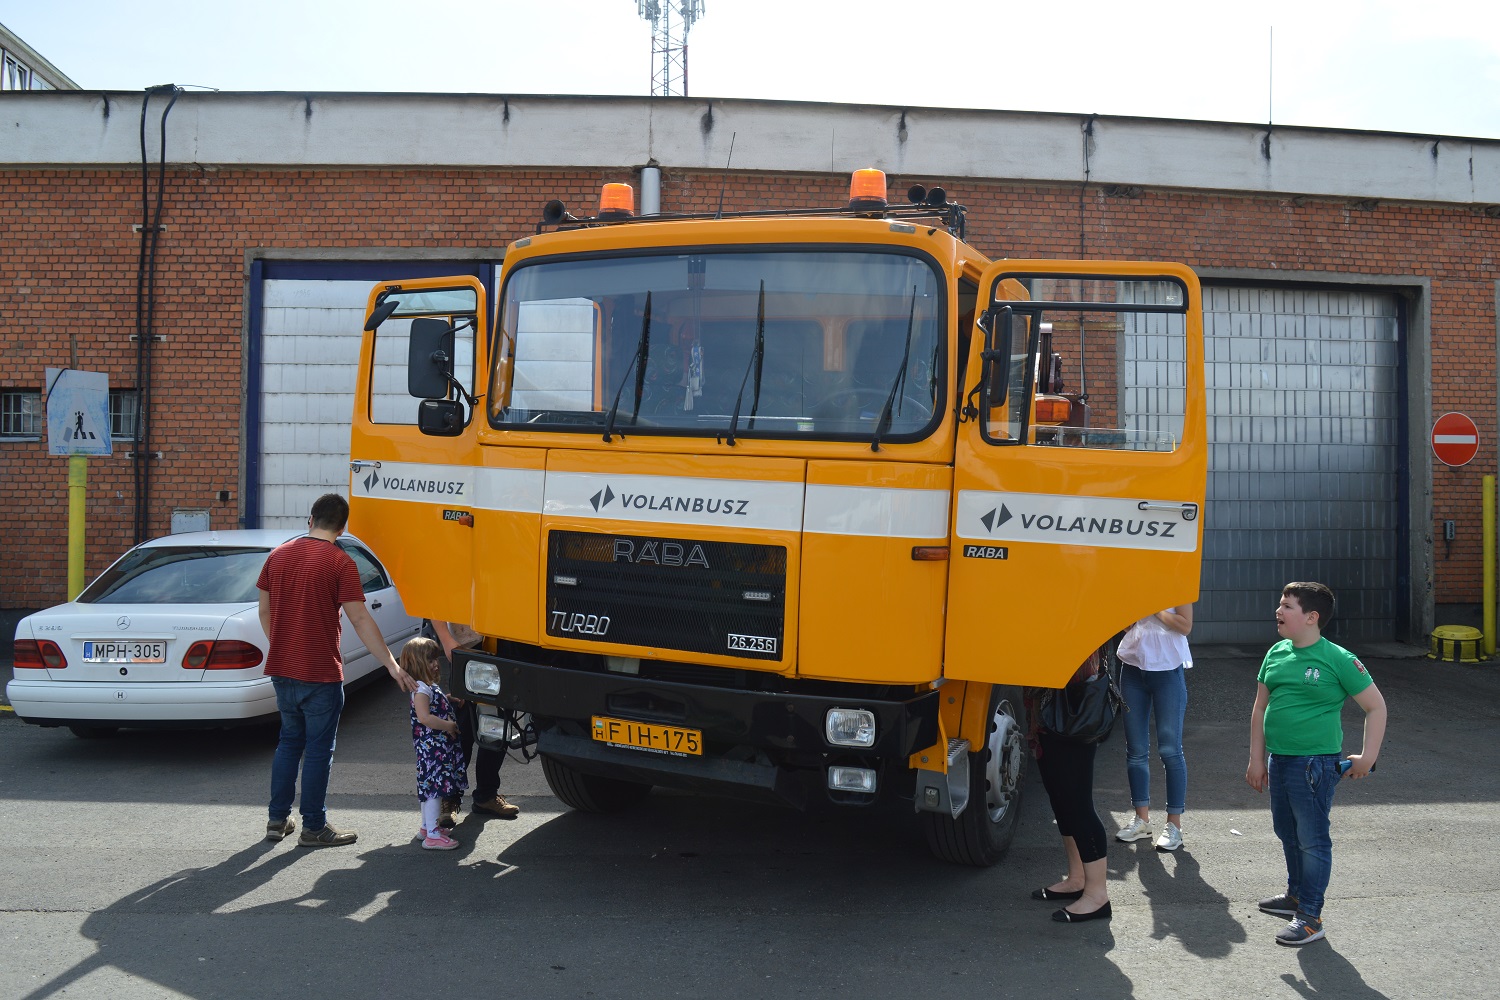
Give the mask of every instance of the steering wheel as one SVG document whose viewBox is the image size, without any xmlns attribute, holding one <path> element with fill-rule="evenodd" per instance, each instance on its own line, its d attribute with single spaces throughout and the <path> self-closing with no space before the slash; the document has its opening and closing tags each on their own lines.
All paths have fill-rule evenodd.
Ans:
<svg viewBox="0 0 1500 1000">
<path fill-rule="evenodd" d="M 858 411 L 870 411 L 877 419 L 889 396 L 889 391 L 862 386 L 849 386 L 831 391 L 817 400 L 811 407 L 813 415 L 837 415 L 847 410 L 847 401 L 853 401 Z M 932 418 L 933 412 L 931 406 L 922 400 L 903 393 L 897 396 L 892 405 L 892 421 L 901 410 L 915 409 L 919 417 L 919 424 L 926 424 Z"/>
</svg>

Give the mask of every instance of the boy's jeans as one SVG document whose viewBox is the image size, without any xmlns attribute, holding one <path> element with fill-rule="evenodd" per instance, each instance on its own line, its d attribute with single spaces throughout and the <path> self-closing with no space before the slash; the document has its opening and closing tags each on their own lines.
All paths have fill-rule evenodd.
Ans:
<svg viewBox="0 0 1500 1000">
<path fill-rule="evenodd" d="M 1127 744 L 1127 774 L 1133 807 L 1149 807 L 1151 803 L 1150 786 L 1150 721 L 1154 710 L 1158 751 L 1165 769 L 1166 779 L 1166 813 L 1181 814 L 1185 808 L 1187 773 L 1182 739 L 1183 725 L 1188 698 L 1184 667 L 1169 671 L 1146 671 L 1129 664 L 1122 664 L 1122 693 L 1129 710 L 1123 715 Z"/>
<path fill-rule="evenodd" d="M 1320 917 L 1331 870 L 1332 848 L 1330 830 L 1330 813 L 1335 790 L 1340 779 L 1337 754 L 1306 756 L 1273 755 L 1269 759 L 1269 789 L 1274 831 L 1282 842 L 1288 874 L 1287 893 L 1298 900 L 1298 912 L 1310 917 Z"/>
<path fill-rule="evenodd" d="M 298 767 L 300 762 L 302 782 L 300 807 L 304 830 L 320 831 L 326 824 L 326 797 L 338 725 L 344 701 L 344 686 L 338 682 L 309 682 L 281 677 L 272 677 L 282 724 L 272 767 L 269 818 L 272 822 L 287 819 L 296 796 Z"/>
</svg>

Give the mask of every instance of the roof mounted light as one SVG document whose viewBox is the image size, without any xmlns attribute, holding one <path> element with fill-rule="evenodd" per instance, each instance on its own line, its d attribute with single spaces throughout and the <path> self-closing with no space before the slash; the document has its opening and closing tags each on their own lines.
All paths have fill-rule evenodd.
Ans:
<svg viewBox="0 0 1500 1000">
<path fill-rule="evenodd" d="M 849 200 L 849 208 L 858 211 L 881 211 L 887 207 L 887 189 L 885 173 L 879 169 L 865 168 L 854 171 L 851 177 Z"/>
<path fill-rule="evenodd" d="M 629 218 L 634 215 L 634 199 L 632 186 L 624 183 L 607 183 L 602 187 L 598 217 L 602 220 L 612 221 Z"/>
</svg>

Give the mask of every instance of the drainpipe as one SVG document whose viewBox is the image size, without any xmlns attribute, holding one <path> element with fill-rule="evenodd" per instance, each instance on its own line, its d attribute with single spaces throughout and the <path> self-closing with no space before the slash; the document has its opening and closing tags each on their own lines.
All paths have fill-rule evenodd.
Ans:
<svg viewBox="0 0 1500 1000">
<path fill-rule="evenodd" d="M 660 167 L 653 159 L 645 166 L 641 168 L 641 193 L 640 212 L 641 216 L 659 215 L 661 211 L 661 174 Z"/>
</svg>

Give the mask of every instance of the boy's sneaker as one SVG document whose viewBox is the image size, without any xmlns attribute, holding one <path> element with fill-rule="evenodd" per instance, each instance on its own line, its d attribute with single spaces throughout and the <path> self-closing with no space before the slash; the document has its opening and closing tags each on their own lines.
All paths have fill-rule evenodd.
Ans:
<svg viewBox="0 0 1500 1000">
<path fill-rule="evenodd" d="M 1155 844 L 1156 850 L 1165 852 L 1176 851 L 1182 846 L 1183 840 L 1180 830 L 1176 825 L 1169 822 L 1164 826 L 1163 831 Z"/>
<path fill-rule="evenodd" d="M 500 794 L 494 798 L 483 802 L 475 802 L 472 807 L 471 812 L 482 812 L 508 819 L 515 819 L 519 814 L 520 810 L 518 806 L 511 804 Z"/>
<path fill-rule="evenodd" d="M 1321 919 L 1298 914 L 1278 933 L 1275 939 L 1278 944 L 1289 946 L 1302 946 L 1324 938 L 1324 932 Z"/>
<path fill-rule="evenodd" d="M 1298 901 L 1295 897 L 1283 893 L 1260 901 L 1258 907 L 1263 913 L 1290 918 L 1295 917 L 1297 912 Z"/>
<path fill-rule="evenodd" d="M 423 849 L 430 850 L 451 850 L 459 847 L 459 842 L 448 835 L 446 831 L 438 828 L 425 837 L 422 844 Z"/>
<path fill-rule="evenodd" d="M 1142 839 L 1147 839 L 1153 835 L 1149 821 L 1136 816 L 1128 825 L 1116 833 L 1117 840 L 1124 842 L 1132 842 Z"/>
<path fill-rule="evenodd" d="M 296 826 L 294 821 L 289 817 L 281 821 L 268 821 L 266 829 L 266 840 L 279 842 L 296 831 Z"/>
<path fill-rule="evenodd" d="M 337 829 L 330 823 L 326 823 L 322 829 L 313 831 L 304 828 L 299 837 L 298 845 L 302 847 L 314 847 L 343 846 L 355 843 L 357 839 L 357 833 L 353 831 L 341 831 Z"/>
</svg>

